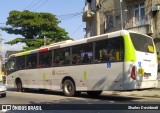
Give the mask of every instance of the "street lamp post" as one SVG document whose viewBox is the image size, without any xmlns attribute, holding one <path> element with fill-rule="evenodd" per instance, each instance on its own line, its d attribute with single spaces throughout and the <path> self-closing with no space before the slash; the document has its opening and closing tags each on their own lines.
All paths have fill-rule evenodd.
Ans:
<svg viewBox="0 0 160 113">
<path fill-rule="evenodd" d="M 122 6 L 122 0 L 120 0 L 120 7 L 121 19 L 121 28 L 123 31 L 123 19 Z"/>
</svg>

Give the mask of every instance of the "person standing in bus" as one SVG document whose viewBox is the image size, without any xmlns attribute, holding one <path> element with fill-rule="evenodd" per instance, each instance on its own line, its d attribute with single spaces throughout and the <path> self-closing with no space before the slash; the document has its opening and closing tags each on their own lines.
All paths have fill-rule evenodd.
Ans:
<svg viewBox="0 0 160 113">
<path fill-rule="evenodd" d="M 87 53 L 85 53 L 83 59 L 83 63 L 88 63 L 89 62 L 89 58 Z"/>
</svg>

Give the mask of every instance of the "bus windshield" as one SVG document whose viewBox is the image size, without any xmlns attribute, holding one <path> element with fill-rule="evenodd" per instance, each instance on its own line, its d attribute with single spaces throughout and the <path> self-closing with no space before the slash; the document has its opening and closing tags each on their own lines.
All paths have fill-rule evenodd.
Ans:
<svg viewBox="0 0 160 113">
<path fill-rule="evenodd" d="M 134 33 L 130 33 L 130 35 L 132 42 L 134 46 L 137 51 L 146 52 L 153 53 L 154 52 L 154 48 L 153 44 L 152 39 L 144 35 Z"/>
</svg>

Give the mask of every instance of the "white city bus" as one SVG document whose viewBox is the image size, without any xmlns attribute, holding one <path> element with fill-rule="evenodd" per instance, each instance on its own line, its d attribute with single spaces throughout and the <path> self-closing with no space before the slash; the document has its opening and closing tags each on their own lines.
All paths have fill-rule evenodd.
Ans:
<svg viewBox="0 0 160 113">
<path fill-rule="evenodd" d="M 110 33 L 92 37 L 79 40 L 75 41 L 69 40 L 57 43 L 44 47 L 34 50 L 19 53 L 11 55 L 8 60 L 7 77 L 7 83 L 8 87 L 16 87 L 17 91 L 21 91 L 26 88 L 48 89 L 55 90 L 62 90 L 66 96 L 73 96 L 82 92 L 87 92 L 91 96 L 101 95 L 102 91 L 109 90 L 116 90 L 120 91 L 125 90 L 125 91 L 130 90 L 140 89 L 153 88 L 157 87 L 158 83 L 157 74 L 157 60 L 156 49 L 152 38 L 146 35 L 145 35 L 131 31 L 123 30 Z"/>
</svg>

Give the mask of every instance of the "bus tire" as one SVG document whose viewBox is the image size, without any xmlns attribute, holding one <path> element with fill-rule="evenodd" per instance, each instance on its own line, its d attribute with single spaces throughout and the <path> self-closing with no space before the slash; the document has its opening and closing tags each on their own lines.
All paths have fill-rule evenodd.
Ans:
<svg viewBox="0 0 160 113">
<path fill-rule="evenodd" d="M 93 97 L 99 96 L 102 92 L 103 91 L 89 91 L 87 92 L 88 96 Z"/>
<path fill-rule="evenodd" d="M 70 97 L 75 96 L 76 92 L 75 86 L 73 81 L 69 79 L 66 79 L 63 84 L 63 92 L 65 95 Z"/>
<path fill-rule="evenodd" d="M 17 81 L 16 86 L 17 86 L 17 90 L 18 92 L 22 92 L 23 90 L 21 81 L 19 81 L 21 80 Z"/>
</svg>

